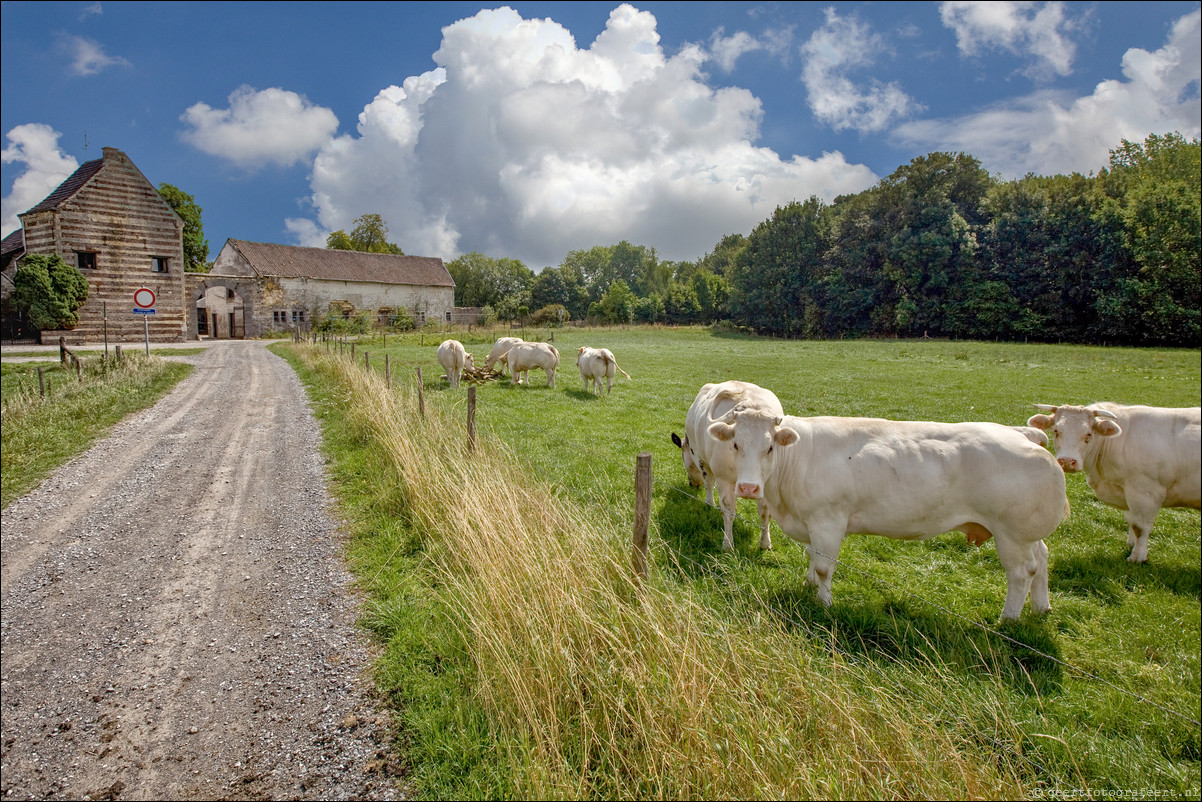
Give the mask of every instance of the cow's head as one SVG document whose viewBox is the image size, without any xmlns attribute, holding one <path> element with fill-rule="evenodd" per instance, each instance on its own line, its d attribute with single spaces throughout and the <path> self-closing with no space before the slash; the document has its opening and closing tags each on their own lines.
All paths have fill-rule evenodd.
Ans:
<svg viewBox="0 0 1202 802">
<path fill-rule="evenodd" d="M 1112 413 L 1104 409 L 1075 406 L 1058 406 L 1034 404 L 1042 412 L 1029 418 L 1028 425 L 1046 431 L 1051 431 L 1053 445 L 1058 462 L 1065 472 L 1075 472 L 1084 469 L 1086 456 L 1095 452 L 1099 442 L 1096 438 L 1112 437 L 1121 434 L 1122 430 Z"/>
<path fill-rule="evenodd" d="M 674 431 L 671 435 L 672 442 L 681 449 L 683 465 L 690 485 L 694 487 L 702 486 L 704 480 L 704 471 L 689 444 L 687 436 L 682 440 Z"/>
<path fill-rule="evenodd" d="M 464 368 L 468 370 L 474 370 L 473 357 L 471 353 L 465 353 L 464 358 Z"/>
<path fill-rule="evenodd" d="M 737 479 L 735 492 L 738 498 L 762 499 L 765 480 L 772 475 L 777 449 L 796 443 L 799 437 L 791 428 L 781 427 L 784 418 L 756 410 L 748 410 L 736 408 L 709 426 L 708 435 L 729 447 L 717 450 L 721 457 L 730 461 Z"/>
</svg>

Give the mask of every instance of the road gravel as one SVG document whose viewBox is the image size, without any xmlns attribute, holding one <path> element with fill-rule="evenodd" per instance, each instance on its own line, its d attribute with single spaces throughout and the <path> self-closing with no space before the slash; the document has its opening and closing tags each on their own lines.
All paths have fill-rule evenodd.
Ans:
<svg viewBox="0 0 1202 802">
<path fill-rule="evenodd" d="M 361 606 L 343 559 L 344 536 L 327 492 L 319 429 L 294 371 L 260 342 L 229 341 L 212 345 L 199 355 L 174 357 L 196 364 L 196 371 L 156 405 L 123 421 L 105 438 L 0 513 L 1 650 L 0 798 L 13 799 L 405 799 L 404 772 L 390 746 L 389 717 L 370 684 L 371 645 L 354 623 Z"/>
</svg>

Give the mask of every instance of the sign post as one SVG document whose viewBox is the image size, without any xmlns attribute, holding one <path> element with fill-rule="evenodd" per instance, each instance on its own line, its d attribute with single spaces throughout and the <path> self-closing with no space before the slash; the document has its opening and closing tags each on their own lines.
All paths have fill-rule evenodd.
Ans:
<svg viewBox="0 0 1202 802">
<path fill-rule="evenodd" d="M 154 306 L 156 298 L 154 291 L 150 288 L 142 287 L 134 292 L 134 301 L 135 307 L 132 311 L 136 314 L 142 315 L 144 323 L 145 351 L 147 356 L 149 356 L 148 316 L 155 314 Z"/>
</svg>

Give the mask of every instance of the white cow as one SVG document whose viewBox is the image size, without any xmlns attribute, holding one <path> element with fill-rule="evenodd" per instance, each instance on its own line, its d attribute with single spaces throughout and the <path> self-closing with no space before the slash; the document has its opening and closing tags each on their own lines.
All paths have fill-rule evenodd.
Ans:
<svg viewBox="0 0 1202 802">
<path fill-rule="evenodd" d="M 437 348 L 437 359 L 444 370 L 451 388 L 455 388 L 459 386 L 463 370 L 474 368 L 472 355 L 466 351 L 462 343 L 453 339 L 449 339 L 442 342 Z"/>
<path fill-rule="evenodd" d="M 521 342 L 511 346 L 508 352 L 508 362 L 512 380 L 518 384 L 523 383 L 523 377 L 528 382 L 528 371 L 533 368 L 543 368 L 547 375 L 549 387 L 554 388 L 554 382 L 555 372 L 559 362 L 559 353 L 555 346 L 548 343 L 534 342 Z"/>
<path fill-rule="evenodd" d="M 842 540 L 851 532 L 905 539 L 924 539 L 952 530 L 963 531 L 977 545 L 992 537 L 1009 584 L 1001 618 L 1018 618 L 1029 594 L 1033 612 L 1050 610 L 1048 583 L 1048 551 L 1044 541 L 1068 514 L 1064 475 L 1049 452 L 1016 428 L 993 423 L 904 422 L 863 418 L 774 416 L 757 411 L 737 411 L 708 427 L 712 437 L 738 446 L 738 496 L 766 500 L 770 513 L 785 533 L 807 546 L 811 558 L 806 583 L 817 587 L 821 602 L 831 604 L 831 581 Z"/>
<path fill-rule="evenodd" d="M 731 413 L 737 410 L 756 410 L 776 416 L 784 414 L 779 399 L 769 390 L 748 382 L 729 381 L 719 384 L 707 384 L 702 387 L 687 414 L 684 441 L 673 432 L 671 437 L 674 444 L 681 448 L 683 464 L 691 486 L 706 486 L 706 503 L 712 505 L 715 483 L 717 487 L 724 524 L 723 550 L 733 550 L 733 522 L 736 511 L 736 488 L 737 473 L 734 450 L 729 443 L 715 439 L 708 432 L 709 427 L 719 419 L 728 420 Z M 761 497 L 756 504 L 761 523 L 760 547 L 767 550 L 772 547 L 769 528 L 770 518 L 766 504 Z"/>
<path fill-rule="evenodd" d="M 507 355 L 510 348 L 515 344 L 523 342 L 522 338 L 512 337 L 501 337 L 496 341 L 489 354 L 484 365 L 485 370 L 492 370 L 494 364 L 500 361 L 503 375 L 507 365 Z"/>
<path fill-rule="evenodd" d="M 629 374 L 617 366 L 616 359 L 610 349 L 600 348 L 580 347 L 578 352 L 577 365 L 580 369 L 585 391 L 590 391 L 595 383 L 596 395 L 602 395 L 601 386 L 601 381 L 604 377 L 606 384 L 606 394 L 612 390 L 612 382 L 616 372 L 621 372 L 627 379 L 631 378 Z"/>
<path fill-rule="evenodd" d="M 1100 501 L 1124 511 L 1129 527 L 1130 562 L 1147 561 L 1149 535 L 1160 507 L 1202 507 L 1202 408 L 1162 408 L 1143 406 L 1127 406 L 1106 402 L 1083 406 L 1034 405 L 1045 413 L 1032 416 L 1027 423 L 1045 431 L 1050 429 L 1058 461 L 1065 472 L 1085 471 L 1087 483 Z"/>
</svg>

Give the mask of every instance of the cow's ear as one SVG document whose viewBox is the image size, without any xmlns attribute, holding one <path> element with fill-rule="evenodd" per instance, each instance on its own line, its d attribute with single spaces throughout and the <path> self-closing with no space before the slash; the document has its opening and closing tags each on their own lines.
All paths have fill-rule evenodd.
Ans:
<svg viewBox="0 0 1202 802">
<path fill-rule="evenodd" d="M 1053 418 L 1049 416 L 1041 414 L 1037 414 L 1030 417 L 1027 422 L 1027 425 L 1045 431 L 1053 427 Z"/>
<path fill-rule="evenodd" d="M 734 438 L 735 434 L 735 428 L 721 421 L 713 423 L 708 429 L 708 432 L 711 436 L 720 441 L 728 441 Z"/>
<path fill-rule="evenodd" d="M 671 439 L 675 446 L 683 450 L 684 446 L 679 436 L 674 432 L 671 435 Z"/>
<path fill-rule="evenodd" d="M 782 446 L 787 446 L 798 442 L 799 438 L 798 434 L 792 428 L 778 428 L 775 433 L 773 439 L 776 444 Z"/>
<path fill-rule="evenodd" d="M 1122 430 L 1120 426 L 1112 420 L 1101 418 L 1097 418 L 1092 425 L 1092 431 L 1102 436 L 1113 436 L 1121 434 Z"/>
</svg>

